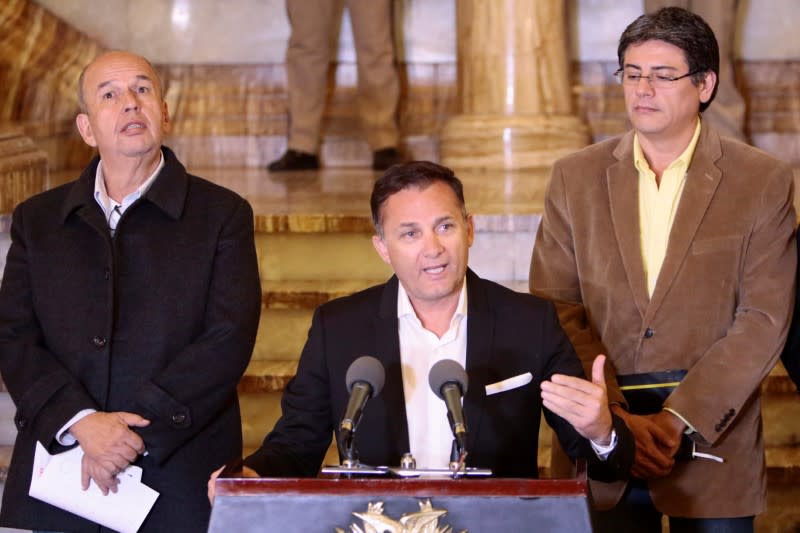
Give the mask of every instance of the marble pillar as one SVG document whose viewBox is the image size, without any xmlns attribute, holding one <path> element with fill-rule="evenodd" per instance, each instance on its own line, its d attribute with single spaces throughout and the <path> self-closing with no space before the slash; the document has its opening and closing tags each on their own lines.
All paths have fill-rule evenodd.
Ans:
<svg viewBox="0 0 800 533">
<path fill-rule="evenodd" d="M 457 5 L 458 87 L 459 113 L 446 124 L 441 134 L 441 157 L 443 164 L 459 169 L 495 169 L 514 170 L 547 168 L 558 158 L 585 146 L 589 141 L 588 129 L 573 112 L 573 100 L 563 0 L 494 0 L 458 0 Z"/>
<path fill-rule="evenodd" d="M 45 190 L 48 174 L 47 156 L 44 152 L 36 147 L 31 139 L 22 134 L 20 130 L 13 128 L 1 128 L 0 133 L 0 215 L 10 214 L 17 204 L 31 196 Z M 6 232 L 5 228 L 0 223 L 0 232 Z"/>
</svg>

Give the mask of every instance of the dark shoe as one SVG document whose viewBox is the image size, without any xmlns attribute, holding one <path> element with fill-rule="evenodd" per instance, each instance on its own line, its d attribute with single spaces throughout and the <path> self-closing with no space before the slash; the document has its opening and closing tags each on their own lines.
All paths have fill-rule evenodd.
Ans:
<svg viewBox="0 0 800 533">
<path fill-rule="evenodd" d="M 315 170 L 320 168 L 319 161 L 317 155 L 305 152 L 289 149 L 283 154 L 281 158 L 270 163 L 267 168 L 272 172 L 292 171 L 307 170 Z"/>
<path fill-rule="evenodd" d="M 404 161 L 401 155 L 397 149 L 393 147 L 388 147 L 373 152 L 372 170 L 383 171 L 396 164 L 402 163 Z"/>
</svg>

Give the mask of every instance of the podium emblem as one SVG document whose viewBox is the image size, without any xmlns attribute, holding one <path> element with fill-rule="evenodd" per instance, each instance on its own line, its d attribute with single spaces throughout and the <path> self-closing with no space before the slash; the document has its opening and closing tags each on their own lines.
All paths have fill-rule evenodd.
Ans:
<svg viewBox="0 0 800 533">
<path fill-rule="evenodd" d="M 399 520 L 395 520 L 384 513 L 384 502 L 369 503 L 367 512 L 353 512 L 352 514 L 361 520 L 364 528 L 352 523 L 347 531 L 337 528 L 335 533 L 454 533 L 451 526 L 440 526 L 438 522 L 440 518 L 447 514 L 446 510 L 433 508 L 430 499 L 418 502 L 420 509 L 416 512 L 403 514 Z M 459 533 L 467 533 L 467 530 L 463 530 Z"/>
</svg>

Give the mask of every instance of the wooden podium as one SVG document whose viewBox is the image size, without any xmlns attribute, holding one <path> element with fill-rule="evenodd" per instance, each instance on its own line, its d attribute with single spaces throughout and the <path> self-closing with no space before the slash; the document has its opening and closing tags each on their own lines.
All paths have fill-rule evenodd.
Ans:
<svg viewBox="0 0 800 533">
<path fill-rule="evenodd" d="M 216 499 L 212 510 L 209 533 L 292 532 L 332 532 L 373 531 L 394 533 L 464 531 L 471 533 L 492 533 L 530 531 L 538 533 L 555 532 L 592 532 L 585 467 L 581 467 L 575 479 L 553 479 L 537 480 L 490 478 L 483 479 L 465 478 L 353 478 L 341 477 L 297 479 L 293 478 L 236 478 L 218 479 L 216 483 Z"/>
</svg>

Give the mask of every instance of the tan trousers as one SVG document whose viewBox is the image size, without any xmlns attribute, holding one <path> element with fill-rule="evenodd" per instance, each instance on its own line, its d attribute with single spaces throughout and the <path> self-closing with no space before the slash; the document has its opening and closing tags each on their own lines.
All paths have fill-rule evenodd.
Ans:
<svg viewBox="0 0 800 533">
<path fill-rule="evenodd" d="M 328 67 L 337 45 L 333 40 L 336 29 L 339 2 L 335 0 L 286 0 L 286 7 L 292 30 L 286 56 L 290 116 L 288 148 L 313 153 L 318 151 L 321 134 L 321 124 L 326 101 Z M 357 56 L 358 98 L 359 113 L 364 133 L 372 150 L 398 146 L 398 133 L 395 116 L 399 92 L 399 84 L 394 62 L 394 50 L 392 38 L 391 0 L 343 0 L 349 13 Z"/>
<path fill-rule="evenodd" d="M 651 13 L 663 7 L 674 6 L 690 10 L 703 18 L 714 32 L 718 42 L 720 57 L 720 70 L 718 91 L 713 102 L 703 114 L 704 118 L 714 125 L 721 134 L 744 140 L 745 103 L 735 84 L 733 61 L 733 50 L 738 0 L 645 0 L 644 8 L 646 13 Z"/>
</svg>

